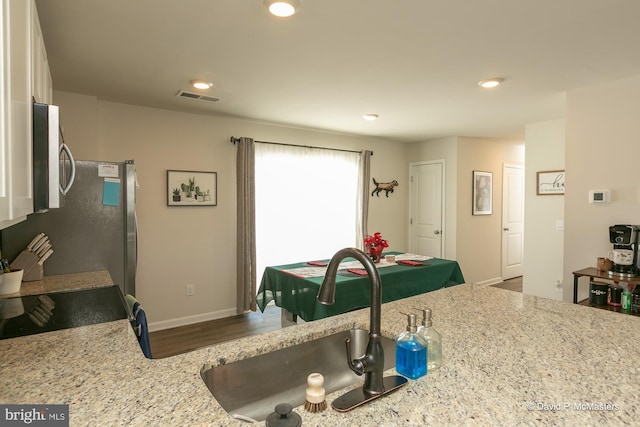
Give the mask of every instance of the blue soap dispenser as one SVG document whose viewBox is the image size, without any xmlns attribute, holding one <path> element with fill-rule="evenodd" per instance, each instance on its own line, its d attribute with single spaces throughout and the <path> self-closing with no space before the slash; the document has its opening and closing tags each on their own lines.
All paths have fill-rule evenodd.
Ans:
<svg viewBox="0 0 640 427">
<path fill-rule="evenodd" d="M 407 314 L 407 330 L 396 337 L 396 371 L 400 374 L 412 379 L 416 379 L 427 374 L 427 341 L 419 334 L 417 334 L 417 323 L 415 314 Z"/>
</svg>

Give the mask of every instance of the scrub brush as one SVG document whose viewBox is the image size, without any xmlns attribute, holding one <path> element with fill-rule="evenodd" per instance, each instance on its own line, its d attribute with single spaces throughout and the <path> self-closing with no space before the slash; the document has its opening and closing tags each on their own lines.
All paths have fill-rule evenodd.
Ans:
<svg viewBox="0 0 640 427">
<path fill-rule="evenodd" d="M 327 404 L 325 398 L 325 390 L 323 387 L 324 379 L 323 375 L 316 373 L 311 373 L 307 379 L 306 398 L 304 408 L 308 411 L 314 413 L 321 412 L 327 409 Z"/>
</svg>

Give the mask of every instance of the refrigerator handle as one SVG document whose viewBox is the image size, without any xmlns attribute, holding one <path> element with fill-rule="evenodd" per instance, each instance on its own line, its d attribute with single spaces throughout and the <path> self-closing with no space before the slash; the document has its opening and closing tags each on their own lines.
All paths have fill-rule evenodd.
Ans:
<svg viewBox="0 0 640 427">
<path fill-rule="evenodd" d="M 75 162 L 72 154 L 68 146 L 63 142 L 60 147 L 59 152 L 61 155 L 64 151 L 66 153 L 69 159 L 70 165 L 70 175 L 68 181 L 64 187 L 60 183 L 60 191 L 62 195 L 66 195 L 72 186 L 75 179 Z"/>
<path fill-rule="evenodd" d="M 137 257 L 138 259 L 138 227 L 137 216 L 135 207 L 137 181 L 134 162 L 130 160 L 125 162 L 125 173 L 126 177 L 125 186 L 125 194 L 126 198 L 125 213 L 127 256 L 125 264 L 125 281 L 124 286 L 126 293 L 136 296 Z"/>
</svg>

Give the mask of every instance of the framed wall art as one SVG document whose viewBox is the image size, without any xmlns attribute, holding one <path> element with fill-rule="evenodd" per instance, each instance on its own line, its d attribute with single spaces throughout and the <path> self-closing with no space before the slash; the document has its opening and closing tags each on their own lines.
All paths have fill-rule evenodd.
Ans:
<svg viewBox="0 0 640 427">
<path fill-rule="evenodd" d="M 198 171 L 167 170 L 167 206 L 217 206 L 217 172 Z"/>
<path fill-rule="evenodd" d="M 565 195 L 565 170 L 554 170 L 552 171 L 543 171 L 537 172 L 536 183 L 536 195 Z"/>
<path fill-rule="evenodd" d="M 492 215 L 492 201 L 493 197 L 492 182 L 492 172 L 473 171 L 473 186 L 472 215 Z"/>
</svg>

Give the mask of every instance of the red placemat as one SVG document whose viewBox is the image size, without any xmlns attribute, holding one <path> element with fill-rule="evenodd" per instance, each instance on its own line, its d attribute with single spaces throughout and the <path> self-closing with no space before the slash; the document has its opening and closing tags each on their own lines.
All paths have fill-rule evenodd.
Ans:
<svg viewBox="0 0 640 427">
<path fill-rule="evenodd" d="M 307 262 L 308 265 L 321 266 L 327 266 L 328 264 L 328 263 L 321 261 L 311 261 Z"/>
<path fill-rule="evenodd" d="M 411 266 L 422 266 L 424 265 L 422 262 L 410 260 L 400 260 L 395 262 L 397 262 L 397 264 L 399 264 Z"/>
</svg>

